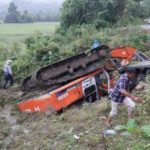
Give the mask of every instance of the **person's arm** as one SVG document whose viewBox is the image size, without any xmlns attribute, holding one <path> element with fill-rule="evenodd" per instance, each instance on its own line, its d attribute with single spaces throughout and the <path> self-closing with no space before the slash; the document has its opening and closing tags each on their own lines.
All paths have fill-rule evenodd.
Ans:
<svg viewBox="0 0 150 150">
<path fill-rule="evenodd" d="M 119 88 L 122 95 L 130 98 L 134 101 L 138 103 L 142 103 L 142 100 L 138 97 L 134 96 L 126 90 L 126 86 L 128 85 L 128 80 L 127 82 L 126 78 L 121 78 L 120 81 Z"/>
<path fill-rule="evenodd" d="M 123 89 L 120 91 L 123 96 L 126 96 L 132 99 L 134 99 L 136 97 L 134 96 L 125 90 Z"/>
<path fill-rule="evenodd" d="M 8 66 L 7 68 L 10 75 L 14 74 L 12 72 L 11 66 Z"/>
<path fill-rule="evenodd" d="M 134 96 L 125 90 L 123 88 L 121 91 L 121 94 L 130 98 L 134 101 L 138 103 L 142 103 L 144 101 L 138 97 Z"/>
</svg>

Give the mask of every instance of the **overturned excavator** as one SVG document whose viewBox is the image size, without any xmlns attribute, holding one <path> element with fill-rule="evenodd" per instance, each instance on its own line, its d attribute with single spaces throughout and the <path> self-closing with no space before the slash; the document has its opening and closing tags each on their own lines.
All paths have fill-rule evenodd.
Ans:
<svg viewBox="0 0 150 150">
<path fill-rule="evenodd" d="M 114 48 L 110 49 L 107 45 L 102 45 L 98 47 L 78 54 L 69 58 L 64 59 L 52 64 L 42 67 L 30 76 L 26 77 L 23 81 L 22 86 L 22 90 L 25 91 L 29 91 L 27 92 L 43 89 L 48 89 L 53 90 L 73 80 L 88 74 L 100 68 L 103 68 L 107 70 L 107 71 L 111 71 L 121 66 L 121 65 L 125 65 L 129 64 L 134 57 L 139 60 L 142 61 L 149 60 L 149 58 L 144 54 L 140 51 L 132 47 L 122 47 Z"/>
<path fill-rule="evenodd" d="M 50 87 L 51 89 L 52 90 L 63 85 L 68 82 L 88 74 L 100 68 L 106 68 L 106 70 L 114 70 L 114 66 L 116 66 L 115 62 L 111 59 L 110 54 L 110 49 L 107 45 L 103 45 L 101 46 L 96 48 L 88 51 L 83 52 L 72 57 L 62 60 L 50 65 L 45 66 L 36 71 L 33 75 L 29 76 L 23 80 L 22 87 L 23 91 L 33 91 L 39 89 Z"/>
<path fill-rule="evenodd" d="M 103 45 L 88 51 L 83 52 L 74 56 L 60 61 L 50 65 L 45 66 L 36 71 L 34 74 L 24 79 L 22 85 L 22 89 L 25 91 L 30 91 L 39 90 L 41 91 L 46 90 L 46 93 L 35 97 L 35 94 L 31 99 L 31 97 L 17 104 L 17 107 L 23 112 L 58 112 L 62 110 L 68 106 L 81 99 L 83 99 L 89 102 L 92 102 L 98 99 L 102 96 L 104 96 L 104 92 L 109 93 L 110 88 L 114 80 L 112 75 L 111 77 L 111 72 L 117 69 L 121 66 L 127 66 L 134 58 L 142 62 L 142 64 L 147 61 L 146 65 L 132 65 L 129 67 L 135 67 L 140 71 L 137 73 L 141 74 L 143 73 L 143 69 L 145 66 L 148 74 L 149 72 L 148 68 L 150 67 L 149 58 L 141 52 L 134 48 L 130 47 L 122 47 L 110 49 L 107 45 Z M 123 72 L 125 68 L 121 68 Z"/>
</svg>

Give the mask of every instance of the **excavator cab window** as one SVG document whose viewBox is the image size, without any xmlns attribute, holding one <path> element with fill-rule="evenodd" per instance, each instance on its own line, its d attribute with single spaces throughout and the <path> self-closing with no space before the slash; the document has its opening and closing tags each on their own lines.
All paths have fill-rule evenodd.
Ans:
<svg viewBox="0 0 150 150">
<path fill-rule="evenodd" d="M 97 100 L 98 98 L 98 91 L 95 78 L 93 77 L 91 77 L 87 79 L 82 82 L 82 87 L 84 95 L 84 97 L 85 101 L 86 101 L 91 103 Z"/>
</svg>

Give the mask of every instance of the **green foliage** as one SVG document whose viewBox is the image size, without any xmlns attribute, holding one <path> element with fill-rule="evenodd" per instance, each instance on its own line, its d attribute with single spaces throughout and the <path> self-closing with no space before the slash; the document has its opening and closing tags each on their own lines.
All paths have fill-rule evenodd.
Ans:
<svg viewBox="0 0 150 150">
<path fill-rule="evenodd" d="M 65 28 L 67 28 L 72 25 L 79 24 L 84 24 L 91 23 L 95 20 L 97 19 L 97 14 L 104 9 L 104 7 L 101 1 L 102 0 L 75 0 L 77 1 L 71 0 L 66 0 L 64 3 L 62 11 L 61 20 L 62 26 Z"/>
<path fill-rule="evenodd" d="M 128 119 L 127 125 L 119 125 L 115 126 L 114 130 L 118 131 L 122 131 L 127 130 L 127 132 L 123 132 L 125 133 L 122 135 L 127 136 L 128 136 L 128 133 L 135 133 L 137 129 L 136 128 L 137 125 L 136 124 L 134 119 L 130 119 L 129 121 Z"/>
<path fill-rule="evenodd" d="M 150 12 L 150 5 L 148 1 L 146 0 L 113 0 L 109 1 L 99 0 L 76 0 L 78 1 L 70 0 L 66 0 L 64 3 L 62 10 L 61 20 L 61 24 L 62 28 L 66 29 L 71 26 L 74 25 L 93 24 L 95 25 L 97 29 L 103 28 L 108 26 L 113 25 L 121 21 L 126 22 L 131 21 L 138 18 L 145 18 L 149 16 Z"/>
<path fill-rule="evenodd" d="M 129 121 L 128 119 L 127 126 L 127 131 L 130 133 L 132 133 L 136 131 L 136 124 L 134 119 L 130 119 Z"/>
<path fill-rule="evenodd" d="M 28 40 L 27 38 L 25 42 L 27 46 L 27 47 L 30 51 L 30 55 L 32 55 L 32 58 L 34 61 L 39 63 L 42 62 L 43 64 L 52 63 L 59 60 L 60 57 L 59 52 L 59 45 L 57 43 L 53 42 L 52 41 L 50 37 L 46 36 L 43 37 L 39 35 L 40 36 L 34 37 L 29 37 Z"/>
<path fill-rule="evenodd" d="M 128 1 L 125 12 L 125 16 L 129 16 L 127 17 L 132 19 L 133 18 L 143 18 L 147 16 L 146 14 L 145 7 L 142 6 L 140 2 L 141 1 L 132 0 L 128 0 Z"/>
<path fill-rule="evenodd" d="M 141 130 L 143 137 L 150 139 L 150 125 L 143 125 L 140 130 Z"/>
</svg>

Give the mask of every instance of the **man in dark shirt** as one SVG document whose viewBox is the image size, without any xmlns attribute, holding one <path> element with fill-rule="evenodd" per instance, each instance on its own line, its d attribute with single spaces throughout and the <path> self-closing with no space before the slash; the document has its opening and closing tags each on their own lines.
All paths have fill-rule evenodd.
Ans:
<svg viewBox="0 0 150 150">
<path fill-rule="evenodd" d="M 110 126 L 111 124 L 111 123 L 113 116 L 117 115 L 117 106 L 122 103 L 126 105 L 128 109 L 128 119 L 132 119 L 133 118 L 133 114 L 135 107 L 135 102 L 140 103 L 142 103 L 142 100 L 138 97 L 132 95 L 129 91 L 129 84 L 130 80 L 134 78 L 136 74 L 136 70 L 133 68 L 129 68 L 125 71 L 127 72 L 124 74 L 118 79 L 116 84 L 114 88 L 111 92 L 109 96 L 111 99 L 111 111 L 106 122 L 106 126 Z"/>
</svg>

